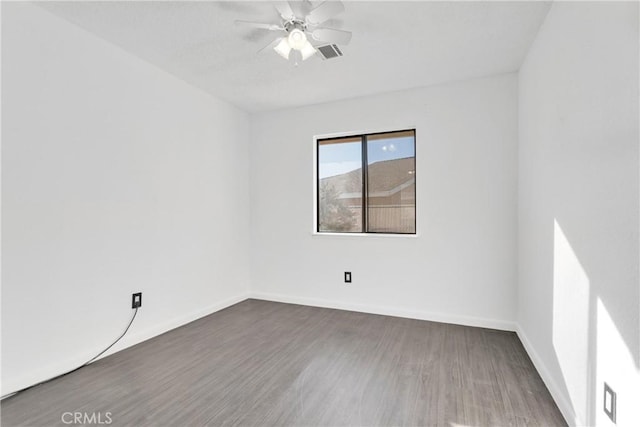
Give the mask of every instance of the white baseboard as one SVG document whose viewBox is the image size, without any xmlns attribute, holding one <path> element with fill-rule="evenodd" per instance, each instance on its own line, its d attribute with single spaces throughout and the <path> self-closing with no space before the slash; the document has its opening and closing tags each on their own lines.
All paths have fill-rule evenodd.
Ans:
<svg viewBox="0 0 640 427">
<path fill-rule="evenodd" d="M 407 309 L 394 307 L 376 306 L 341 302 L 319 299 L 268 293 L 258 292 L 250 292 L 250 298 L 277 302 L 319 307 L 346 310 L 373 314 L 384 315 L 430 321 L 502 330 L 509 331 L 515 331 L 515 322 L 501 320 L 480 318 Z"/>
<path fill-rule="evenodd" d="M 239 295 L 220 301 L 205 308 L 175 318 L 149 329 L 132 334 L 124 338 L 121 346 L 116 346 L 96 360 L 97 360 L 152 338 L 196 320 L 214 313 L 243 301 L 249 298 L 249 293 L 246 292 Z"/>
<path fill-rule="evenodd" d="M 344 310 L 423 320 L 510 331 L 515 331 L 523 344 L 525 349 L 556 403 L 565 419 L 570 426 L 576 426 L 585 425 L 577 417 L 571 405 L 553 378 L 521 327 L 515 322 L 428 312 L 389 307 L 374 306 L 340 302 L 318 299 L 258 292 L 251 292 L 249 298 L 278 302 Z"/>
<path fill-rule="evenodd" d="M 516 323 L 516 332 L 529 356 L 538 372 L 553 398 L 560 411 L 564 417 L 569 426 L 580 426 L 585 425 L 577 416 L 571 404 L 556 382 L 554 378 L 550 373 L 542 359 L 535 350 L 531 342 L 527 337 L 520 325 Z"/>
<path fill-rule="evenodd" d="M 174 318 L 168 321 L 150 328 L 126 336 L 115 346 L 95 360 L 99 360 L 110 355 L 118 352 L 152 338 L 198 319 L 216 312 L 245 300 L 249 297 L 249 293 L 244 293 L 218 302 L 202 309 L 194 311 L 185 315 Z M 3 381 L 2 386 L 2 395 L 7 395 L 7 397 L 17 391 L 66 372 L 86 362 L 87 358 L 93 356 L 84 354 L 71 359 L 66 359 L 58 363 L 33 371 L 17 380 Z"/>
<path fill-rule="evenodd" d="M 407 309 L 340 302 L 318 299 L 258 292 L 248 292 L 224 300 L 207 307 L 170 320 L 154 327 L 131 335 L 97 360 L 125 349 L 188 323 L 221 310 L 250 298 L 278 302 L 344 310 L 399 317 L 510 331 L 515 331 L 520 339 L 524 347 L 568 424 L 572 426 L 583 425 L 577 417 L 570 404 L 553 378 L 521 327 L 515 322 L 412 310 Z M 85 359 L 80 357 L 77 361 L 67 361 L 53 368 L 50 366 L 47 372 L 40 371 L 35 375 L 30 375 L 20 380 L 2 384 L 2 394 L 8 394 L 64 372 Z"/>
</svg>

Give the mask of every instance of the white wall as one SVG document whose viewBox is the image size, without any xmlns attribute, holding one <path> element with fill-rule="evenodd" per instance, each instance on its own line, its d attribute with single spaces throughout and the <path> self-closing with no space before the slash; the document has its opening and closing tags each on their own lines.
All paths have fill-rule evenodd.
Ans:
<svg viewBox="0 0 640 427">
<path fill-rule="evenodd" d="M 252 292 L 261 298 L 508 329 L 512 329 L 515 318 L 516 288 L 517 77 L 515 73 L 487 78 L 252 116 L 251 159 L 251 238 Z M 417 213 L 418 237 L 331 236 L 313 235 L 313 136 L 339 132 L 404 129 L 409 127 L 417 128 Z M 343 284 L 343 271 L 353 272 L 353 284 Z"/>
<path fill-rule="evenodd" d="M 640 426 L 638 406 L 640 391 L 638 371 L 640 364 L 640 307 L 638 261 L 639 189 L 638 132 L 638 3 L 555 3 L 552 7 L 519 73 L 519 262 L 518 317 L 521 338 L 570 424 L 612 426 L 602 409 L 603 381 L 607 381 L 618 394 L 618 426 Z"/>
<path fill-rule="evenodd" d="M 2 203 L 3 207 L 2 312 L 2 395 L 73 367 L 97 353 L 120 334 L 133 314 L 130 305 L 131 292 L 143 291 L 143 306 L 129 334 L 115 351 L 246 297 L 249 283 L 248 264 L 248 116 L 78 28 L 29 3 L 2 3 Z"/>
<path fill-rule="evenodd" d="M 252 271 L 252 295 L 263 298 L 483 326 L 512 329 L 517 318 L 519 335 L 570 423 L 609 425 L 601 410 L 603 380 L 619 392 L 618 425 L 637 425 L 640 354 L 638 267 L 638 4 L 555 3 L 520 73 L 461 82 L 248 117 L 240 111 L 201 92 L 31 4 L 2 3 L 2 248 L 2 395 L 82 363 L 118 335 L 130 317 L 130 293 L 142 290 L 145 302 L 132 330 L 115 351 L 246 297 Z M 313 236 L 313 136 L 331 133 L 402 129 L 417 127 L 418 237 Z M 352 285 L 342 283 L 345 270 L 354 272 Z"/>
</svg>

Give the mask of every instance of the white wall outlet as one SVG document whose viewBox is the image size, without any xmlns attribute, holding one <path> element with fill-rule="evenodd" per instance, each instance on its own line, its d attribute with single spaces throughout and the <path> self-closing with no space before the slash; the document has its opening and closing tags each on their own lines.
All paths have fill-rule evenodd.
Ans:
<svg viewBox="0 0 640 427">
<path fill-rule="evenodd" d="M 615 425 L 616 422 L 616 394 L 607 383 L 604 383 L 604 411 L 607 415 L 612 420 Z"/>
</svg>

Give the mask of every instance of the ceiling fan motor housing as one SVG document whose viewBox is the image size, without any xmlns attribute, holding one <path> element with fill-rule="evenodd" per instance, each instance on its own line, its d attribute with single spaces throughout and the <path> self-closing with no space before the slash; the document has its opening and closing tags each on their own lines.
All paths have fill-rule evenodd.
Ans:
<svg viewBox="0 0 640 427">
<path fill-rule="evenodd" d="M 303 32 L 307 31 L 307 25 L 304 21 L 296 19 L 291 19 L 293 20 L 286 21 L 283 25 L 287 33 L 291 33 L 293 30 L 297 29 Z"/>
</svg>

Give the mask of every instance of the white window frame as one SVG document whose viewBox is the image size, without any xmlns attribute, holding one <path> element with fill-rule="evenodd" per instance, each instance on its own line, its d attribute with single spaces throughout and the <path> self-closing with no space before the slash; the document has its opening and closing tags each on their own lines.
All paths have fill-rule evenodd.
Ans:
<svg viewBox="0 0 640 427">
<path fill-rule="evenodd" d="M 332 232 L 318 232 L 318 195 L 317 191 L 318 171 L 317 145 L 319 140 L 371 134 L 399 132 L 411 129 L 415 131 L 416 139 L 414 142 L 414 154 L 416 161 L 416 169 L 420 169 L 417 166 L 418 160 L 417 151 L 418 153 L 417 143 L 418 127 L 414 125 L 389 128 L 345 131 L 332 133 L 314 135 L 312 145 L 313 172 L 312 189 L 312 228 L 311 232 L 312 236 L 320 236 L 346 238 L 417 238 L 420 236 L 420 223 L 418 215 L 419 207 L 418 202 L 421 198 L 417 195 L 418 181 L 419 174 L 416 174 L 416 229 L 414 234 L 392 233 L 377 233 L 355 232 L 344 233 Z"/>
</svg>

